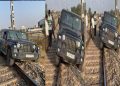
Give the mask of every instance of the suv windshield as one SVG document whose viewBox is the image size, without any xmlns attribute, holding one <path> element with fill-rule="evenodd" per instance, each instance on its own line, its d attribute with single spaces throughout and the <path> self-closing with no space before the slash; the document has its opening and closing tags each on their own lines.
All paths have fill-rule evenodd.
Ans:
<svg viewBox="0 0 120 86">
<path fill-rule="evenodd" d="M 9 31 L 8 38 L 9 39 L 15 40 L 22 39 L 27 39 L 26 34 L 18 31 Z"/>
<path fill-rule="evenodd" d="M 62 15 L 62 20 L 61 21 L 62 23 L 67 25 L 73 29 L 77 30 L 81 30 L 81 21 L 78 17 L 77 18 L 75 14 L 75 16 L 70 14 L 71 13 L 63 12 Z"/>
<path fill-rule="evenodd" d="M 104 21 L 105 21 L 113 26 L 117 27 L 118 20 L 117 19 L 117 18 L 107 13 L 105 13 L 104 16 Z"/>
</svg>

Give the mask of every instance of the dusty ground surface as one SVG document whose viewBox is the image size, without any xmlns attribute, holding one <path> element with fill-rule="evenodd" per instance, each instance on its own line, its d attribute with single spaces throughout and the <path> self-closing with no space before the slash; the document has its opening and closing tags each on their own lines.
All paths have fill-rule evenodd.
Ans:
<svg viewBox="0 0 120 86">
<path fill-rule="evenodd" d="M 7 66 L 5 56 L 1 54 L 0 57 L 0 86 L 27 86 L 25 82 L 18 74 L 13 68 L 14 67 L 11 67 Z"/>
<path fill-rule="evenodd" d="M 84 60 L 82 73 L 85 81 L 86 82 L 86 86 L 96 85 L 95 86 L 102 84 L 101 83 L 101 68 L 100 70 L 101 66 L 101 59 L 100 61 L 101 56 L 101 52 L 97 45 L 99 43 L 93 43 L 95 42 L 91 39 L 89 43 L 88 44 L 87 48 L 86 49 Z"/>
<path fill-rule="evenodd" d="M 104 50 L 105 54 L 104 52 L 105 66 L 105 72 L 107 73 L 105 73 L 107 84 L 107 86 L 119 86 L 120 84 L 120 52 L 118 53 L 117 53 L 113 50 L 106 49 Z"/>
</svg>

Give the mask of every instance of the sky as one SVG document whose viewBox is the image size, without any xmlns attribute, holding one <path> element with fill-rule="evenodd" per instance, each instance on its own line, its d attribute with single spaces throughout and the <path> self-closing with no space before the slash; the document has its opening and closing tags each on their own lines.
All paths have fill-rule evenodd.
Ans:
<svg viewBox="0 0 120 86">
<path fill-rule="evenodd" d="M 104 11 L 107 11 L 115 8 L 115 2 L 114 1 L 116 0 L 85 0 L 87 8 L 91 8 L 93 12 L 94 10 L 95 12 L 95 10 L 100 13 Z M 77 6 L 80 2 L 82 0 L 46 0 L 47 6 L 48 4 L 48 9 L 56 10 L 60 10 L 59 11 L 64 8 L 67 8 L 68 9 L 72 7 L 73 6 Z M 117 1 L 119 1 L 118 3 L 118 7 L 120 10 L 120 3 L 119 5 L 120 1 L 120 0 Z"/>
<path fill-rule="evenodd" d="M 18 30 L 21 26 L 29 27 L 32 27 L 38 24 L 38 21 L 44 18 L 45 14 L 45 1 L 14 1 L 14 9 L 15 21 L 15 25 Z M 3 28 L 7 28 L 11 25 L 10 18 L 10 1 L 0 1 L 0 29 Z"/>
</svg>

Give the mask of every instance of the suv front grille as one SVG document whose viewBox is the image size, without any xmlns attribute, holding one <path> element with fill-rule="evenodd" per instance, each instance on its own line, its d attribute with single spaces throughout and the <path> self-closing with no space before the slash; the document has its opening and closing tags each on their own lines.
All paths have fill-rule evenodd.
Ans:
<svg viewBox="0 0 120 86">
<path fill-rule="evenodd" d="M 66 41 L 65 39 L 66 43 L 66 45 L 67 49 L 73 52 L 77 51 L 76 50 L 76 41 L 75 40 L 68 37 L 66 37 Z"/>
<path fill-rule="evenodd" d="M 29 45 L 22 45 L 20 49 L 21 50 L 23 51 L 21 52 L 32 52 L 31 46 Z"/>
<path fill-rule="evenodd" d="M 108 33 L 108 38 L 112 41 L 114 41 L 115 37 L 114 33 L 115 35 L 115 32 L 112 32 L 109 28 Z"/>
</svg>

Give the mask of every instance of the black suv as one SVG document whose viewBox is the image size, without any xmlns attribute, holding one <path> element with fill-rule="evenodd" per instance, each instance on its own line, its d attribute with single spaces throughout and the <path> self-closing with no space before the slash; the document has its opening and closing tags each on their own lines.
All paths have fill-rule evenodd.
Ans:
<svg viewBox="0 0 120 86">
<path fill-rule="evenodd" d="M 82 64 L 82 63 L 84 59 L 83 56 L 84 58 L 84 40 L 83 42 L 84 38 L 84 23 L 83 23 L 81 18 L 76 14 L 68 11 L 66 10 L 62 10 L 60 19 L 59 20 L 59 30 L 57 36 L 57 55 L 60 59 L 61 60 L 64 62 L 66 62 L 72 64 Z"/>
<path fill-rule="evenodd" d="M 107 12 L 104 12 L 104 17 L 103 15 L 102 21 L 99 32 L 100 38 L 102 42 L 100 45 L 101 49 L 105 44 L 106 47 L 111 48 L 118 49 L 119 47 L 119 43 L 118 42 L 119 38 L 118 27 L 118 21 L 117 17 L 116 17 L 113 15 Z"/>
<path fill-rule="evenodd" d="M 14 64 L 15 60 L 23 60 L 21 61 L 28 60 L 32 60 L 34 61 L 38 59 L 39 55 L 39 47 L 37 47 L 35 43 L 28 41 L 26 34 L 22 32 L 14 30 L 4 29 L 0 31 L 0 52 L 4 54 L 5 56 L 6 54 L 7 60 L 8 65 L 12 66 Z"/>
</svg>

